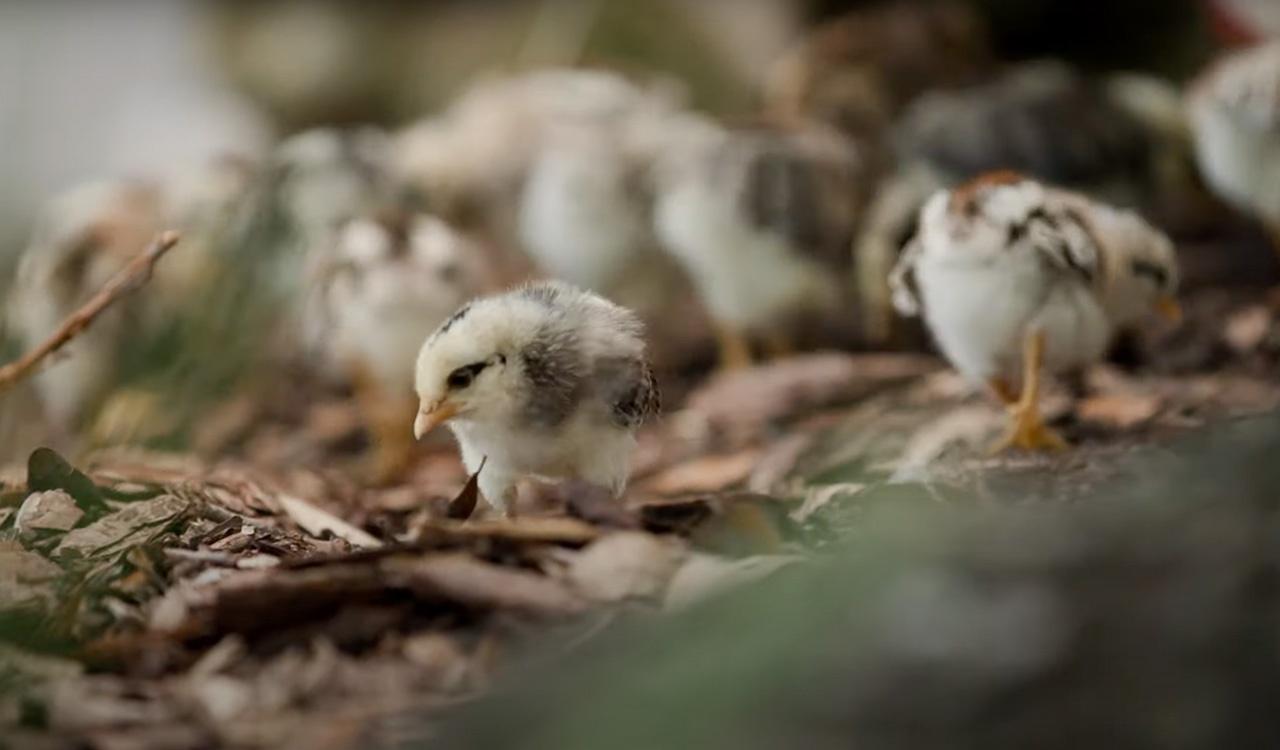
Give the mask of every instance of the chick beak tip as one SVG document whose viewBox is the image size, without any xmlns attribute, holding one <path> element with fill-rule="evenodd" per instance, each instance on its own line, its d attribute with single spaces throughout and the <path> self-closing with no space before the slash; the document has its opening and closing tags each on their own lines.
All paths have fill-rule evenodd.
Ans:
<svg viewBox="0 0 1280 750">
<path fill-rule="evenodd" d="M 443 404 L 430 408 L 424 408 L 419 411 L 414 421 L 414 437 L 419 440 L 429 432 L 455 415 L 457 410 L 452 404 Z"/>
</svg>

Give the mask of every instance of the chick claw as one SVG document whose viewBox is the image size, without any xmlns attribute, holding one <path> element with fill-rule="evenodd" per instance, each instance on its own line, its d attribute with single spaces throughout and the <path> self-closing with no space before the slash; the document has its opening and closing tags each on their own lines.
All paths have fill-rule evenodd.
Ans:
<svg viewBox="0 0 1280 750">
<path fill-rule="evenodd" d="M 995 455 L 1014 449 L 1037 452 L 1061 452 L 1070 447 L 1064 439 L 1045 425 L 1038 409 L 1034 405 L 1029 408 L 1020 404 L 1010 408 L 1011 423 L 1005 435 L 991 447 L 990 454 Z"/>
</svg>

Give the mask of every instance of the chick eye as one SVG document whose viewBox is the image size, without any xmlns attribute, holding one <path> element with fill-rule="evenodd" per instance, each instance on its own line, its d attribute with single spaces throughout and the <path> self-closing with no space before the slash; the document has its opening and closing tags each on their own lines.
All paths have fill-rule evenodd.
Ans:
<svg viewBox="0 0 1280 750">
<path fill-rule="evenodd" d="M 1135 277 L 1145 277 L 1151 279 L 1158 288 L 1163 289 L 1169 282 L 1169 274 L 1163 267 L 1145 260 L 1134 260 L 1131 269 Z"/>
<path fill-rule="evenodd" d="M 470 386 L 476 376 L 487 366 L 488 362 L 478 362 L 454 369 L 447 377 L 446 382 L 447 388 L 457 390 L 464 389 Z"/>
</svg>

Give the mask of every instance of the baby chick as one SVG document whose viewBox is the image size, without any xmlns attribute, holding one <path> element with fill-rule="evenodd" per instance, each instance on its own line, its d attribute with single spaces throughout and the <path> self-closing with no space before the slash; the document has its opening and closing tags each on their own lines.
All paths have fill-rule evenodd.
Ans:
<svg viewBox="0 0 1280 750">
<path fill-rule="evenodd" d="M 413 432 L 419 438 L 438 425 L 448 422 L 459 443 L 464 464 L 470 472 L 479 472 L 479 489 L 490 504 L 505 513 L 515 499 L 515 483 L 524 475 L 583 479 L 610 488 L 619 497 L 626 485 L 636 429 L 659 412 L 659 394 L 646 354 L 640 321 L 631 311 L 561 282 L 536 282 L 502 294 L 476 300 L 454 312 L 423 344 L 416 365 L 416 385 L 420 405 Z"/>
<path fill-rule="evenodd" d="M 118 180 L 84 184 L 52 199 L 38 219 L 30 241 L 19 262 L 8 305 L 9 320 L 26 347 L 32 347 L 49 335 L 71 314 L 126 265 L 162 229 L 161 193 L 153 183 L 130 180 Z M 88 420 L 115 381 L 121 341 L 139 314 L 138 299 L 109 310 L 64 348 L 61 359 L 36 375 L 35 384 L 52 427 L 68 435 Z"/>
<path fill-rule="evenodd" d="M 1078 190 L 1124 206 L 1141 206 L 1163 217 L 1188 194 L 1193 183 L 1189 138 L 1180 111 L 1178 91 L 1169 84 L 1137 75 L 1114 76 L 1100 81 L 1088 80 L 1063 63 L 1045 61 L 1020 64 L 990 84 L 960 90 L 931 92 L 912 103 L 894 131 L 899 169 L 878 192 L 858 242 L 857 258 L 865 331 L 871 341 L 885 341 L 890 335 L 892 316 L 885 279 L 912 231 L 921 205 L 939 189 L 950 188 L 992 170 L 1012 170 L 1046 182 Z"/>
<path fill-rule="evenodd" d="M 1207 71 L 1192 85 L 1188 99 L 1188 109 L 1194 135 L 1197 160 L 1209 187 L 1229 204 L 1262 220 L 1271 232 L 1276 249 L 1280 253 L 1280 42 L 1273 42 L 1227 56 Z"/>
<path fill-rule="evenodd" d="M 829 311 L 843 298 L 854 233 L 869 185 L 862 173 L 866 163 L 853 143 L 834 131 L 817 125 L 782 129 L 729 129 L 711 123 L 689 124 L 680 128 L 688 133 L 674 140 L 659 172 L 654 221 L 664 246 L 685 267 L 718 330 L 722 366 L 739 367 L 751 362 L 750 336 L 761 336 L 773 355 L 788 352 L 790 327 L 800 313 Z"/>
<path fill-rule="evenodd" d="M 890 278 L 900 312 L 913 315 L 921 311 L 942 352 L 964 376 L 987 385 L 1011 408 L 1011 429 L 995 449 L 1057 450 L 1066 446 L 1062 439 L 1043 425 L 1038 408 L 1041 369 L 1056 373 L 1099 361 L 1117 327 L 1135 321 L 1152 308 L 1176 315 L 1173 296 L 1179 277 L 1171 242 L 1134 213 L 1105 206 L 1076 193 L 1050 188 L 1012 172 L 986 174 L 953 190 L 936 193 L 921 211 L 919 232 Z M 1011 383 L 1020 376 L 1021 396 L 1016 396 Z"/>
<path fill-rule="evenodd" d="M 622 149 L 629 137 L 624 133 L 633 119 L 673 110 L 678 100 L 663 84 L 641 86 L 620 75 L 605 71 L 549 69 L 508 77 L 495 77 L 475 84 L 443 112 L 408 127 L 396 137 L 394 165 L 398 178 L 418 191 L 432 210 L 455 224 L 481 230 L 499 246 L 519 246 L 527 237 L 528 221 L 522 237 L 520 209 L 524 184 L 543 156 L 541 181 L 534 189 L 544 192 L 569 180 L 576 186 L 583 179 L 613 182 L 614 174 L 631 173 L 631 155 Z M 603 176 L 582 173 L 583 164 L 572 151 L 574 137 L 581 137 L 589 150 L 603 157 Z"/>
<path fill-rule="evenodd" d="M 868 3 L 817 27 L 773 66 L 762 92 L 766 110 L 773 116 L 785 120 L 815 118 L 852 134 L 869 135 L 887 126 L 906 104 L 924 91 L 973 83 L 992 67 L 992 58 L 982 17 L 965 3 L 946 0 L 927 2 L 896 0 L 890 2 Z"/>
<path fill-rule="evenodd" d="M 486 285 L 477 249 L 470 238 L 430 215 L 396 212 L 348 220 L 337 229 L 331 247 L 321 249 L 310 258 L 308 304 L 312 313 L 304 316 L 309 349 L 318 353 L 325 366 L 352 381 L 363 417 L 374 439 L 371 473 L 374 481 L 390 481 L 406 466 L 412 455 L 407 405 L 413 397 L 413 356 L 423 339 L 465 301 L 482 292 Z"/>
</svg>

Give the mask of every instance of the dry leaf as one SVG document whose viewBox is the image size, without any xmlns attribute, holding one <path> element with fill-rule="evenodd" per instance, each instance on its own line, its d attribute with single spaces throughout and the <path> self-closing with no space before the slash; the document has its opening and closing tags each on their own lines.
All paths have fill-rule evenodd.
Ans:
<svg viewBox="0 0 1280 750">
<path fill-rule="evenodd" d="M 1164 402 L 1158 395 L 1128 393 L 1126 394 L 1109 394 L 1092 396 L 1079 402 L 1076 408 L 1077 417 L 1082 421 L 1120 430 L 1130 429 L 1149 421 L 1158 414 Z"/>
<path fill-rule="evenodd" d="M 44 531 L 70 531 L 83 516 L 84 512 L 70 495 L 61 490 L 50 490 L 29 494 L 20 507 L 15 518 L 15 525 L 19 534 L 25 536 Z"/>
<path fill-rule="evenodd" d="M 576 614 L 584 610 L 583 602 L 560 582 L 532 572 L 487 563 L 465 554 L 448 553 L 413 557 L 396 557 L 381 561 L 380 567 L 391 585 L 408 588 L 421 597 L 442 598 L 472 608 L 508 610 L 541 617 L 558 617 Z"/>
<path fill-rule="evenodd" d="M 759 461 L 760 453 L 759 449 L 747 449 L 733 454 L 703 456 L 672 467 L 644 481 L 644 488 L 651 492 L 664 495 L 701 492 L 713 492 L 722 490 L 745 481 Z"/>
<path fill-rule="evenodd" d="M 313 536 L 322 537 L 327 531 L 359 548 L 378 548 L 383 546 L 382 542 L 368 533 L 337 517 L 312 505 L 298 497 L 286 494 L 279 494 L 278 500 L 282 508 L 300 527 Z"/>
<path fill-rule="evenodd" d="M 149 543 L 170 530 L 171 526 L 187 511 L 190 505 L 188 500 L 172 495 L 164 495 L 151 500 L 133 502 L 83 528 L 74 529 L 66 534 L 54 552 L 56 558 L 85 558 L 114 553 L 133 545 Z"/>
<path fill-rule="evenodd" d="M 1223 338 L 1229 347 L 1238 354 L 1246 354 L 1256 351 L 1262 344 L 1271 330 L 1272 322 L 1272 314 L 1266 305 L 1254 305 L 1231 315 L 1226 322 L 1223 331 Z"/>
<path fill-rule="evenodd" d="M 732 560 L 707 554 L 695 553 L 688 558 L 674 575 L 667 590 L 664 606 L 667 610 L 679 609 L 730 589 L 760 580 L 782 568 L 801 561 L 797 556 L 765 555 Z"/>
<path fill-rule="evenodd" d="M 686 546 L 675 539 L 638 532 L 621 532 L 604 536 L 574 555 L 570 562 L 567 573 L 569 581 L 578 592 L 590 600 L 602 602 L 617 602 L 629 599 L 654 599 L 659 598 L 687 553 Z"/>
<path fill-rule="evenodd" d="M 487 461 L 487 457 L 482 461 L 480 466 L 475 473 L 471 475 L 459 494 L 449 503 L 446 515 L 448 519 L 463 520 L 470 519 L 474 513 L 477 506 L 479 495 L 478 478 Z"/>
</svg>

